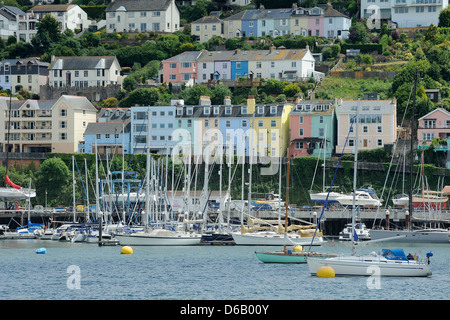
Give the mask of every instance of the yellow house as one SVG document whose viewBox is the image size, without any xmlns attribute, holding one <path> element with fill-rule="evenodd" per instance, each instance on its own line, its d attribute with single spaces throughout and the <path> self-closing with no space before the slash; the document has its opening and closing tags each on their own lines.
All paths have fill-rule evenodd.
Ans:
<svg viewBox="0 0 450 320">
<path fill-rule="evenodd" d="M 250 124 L 253 129 L 253 137 L 251 138 L 253 147 L 253 155 L 259 156 L 278 157 L 280 156 L 280 150 L 282 156 L 286 156 L 286 151 L 289 144 L 289 114 L 294 106 L 288 103 L 267 105 L 261 104 L 256 105 L 254 97 L 250 96 L 247 101 L 247 111 L 250 117 Z"/>
</svg>

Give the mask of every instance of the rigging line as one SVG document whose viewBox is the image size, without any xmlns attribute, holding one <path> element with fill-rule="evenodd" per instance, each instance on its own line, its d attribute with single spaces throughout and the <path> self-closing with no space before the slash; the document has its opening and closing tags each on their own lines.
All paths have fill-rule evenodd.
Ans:
<svg viewBox="0 0 450 320">
<path fill-rule="evenodd" d="M 354 122 L 359 121 L 356 114 L 354 118 L 356 120 L 351 122 L 350 128 L 345 141 L 342 151 L 342 153 L 337 164 L 333 178 L 330 185 L 330 188 L 327 194 L 324 205 L 323 205 L 321 213 L 317 222 L 317 223 L 314 234 L 309 247 L 308 251 L 310 251 L 319 226 L 324 212 L 325 207 L 327 207 L 328 202 L 328 198 L 335 180 L 342 158 L 343 157 L 345 148 L 349 139 L 349 136 L 352 130 Z M 357 190 L 353 190 L 354 194 Z M 354 164 L 357 166 L 357 163 Z M 358 141 L 355 142 L 358 143 Z"/>
<path fill-rule="evenodd" d="M 382 191 L 380 198 L 381 200 L 383 197 L 384 191 L 386 187 L 387 182 L 395 153 L 398 141 L 399 141 L 399 137 L 398 136 L 395 144 L 394 142 L 394 148 L 392 154 L 390 163 L 388 171 Z M 406 113 L 409 107 L 409 105 L 414 86 L 412 86 L 410 92 L 410 94 L 408 98 L 407 107 L 405 108 L 401 123 L 401 129 L 403 126 L 403 124 L 406 117 Z M 376 222 L 377 218 L 380 208 L 380 205 L 377 209 L 374 220 L 373 221 L 372 228 L 374 227 Z M 412 129 L 411 131 L 411 135 L 410 139 L 412 139 Z M 410 123 L 410 128 L 412 128 L 411 124 Z M 386 201 L 385 205 L 386 205 L 388 201 Z M 380 223 L 381 225 L 381 220 Z"/>
<path fill-rule="evenodd" d="M 88 200 L 88 198 L 87 191 L 84 184 L 83 179 L 81 179 L 81 173 L 78 166 L 76 159 L 75 162 L 74 160 L 77 170 L 80 177 L 80 181 L 81 181 L 84 192 Z M 88 208 L 90 208 L 90 201 L 88 201 Z"/>
</svg>

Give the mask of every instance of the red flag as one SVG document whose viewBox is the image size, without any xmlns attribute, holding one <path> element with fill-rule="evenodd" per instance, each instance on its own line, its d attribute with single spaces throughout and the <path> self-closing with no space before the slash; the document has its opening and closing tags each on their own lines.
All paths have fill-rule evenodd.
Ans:
<svg viewBox="0 0 450 320">
<path fill-rule="evenodd" d="M 14 184 L 9 178 L 7 174 L 6 173 L 5 179 L 5 183 L 13 187 L 13 188 L 20 189 L 21 189 L 21 186 Z"/>
</svg>

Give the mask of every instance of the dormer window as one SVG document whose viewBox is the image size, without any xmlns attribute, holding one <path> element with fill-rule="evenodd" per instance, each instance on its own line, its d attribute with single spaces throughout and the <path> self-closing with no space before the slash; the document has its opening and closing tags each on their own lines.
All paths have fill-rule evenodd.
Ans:
<svg viewBox="0 0 450 320">
<path fill-rule="evenodd" d="M 257 108 L 258 111 L 258 114 L 264 114 L 264 106 L 258 106 L 258 110 Z"/>
<path fill-rule="evenodd" d="M 177 115 L 179 116 L 183 115 L 183 108 L 177 108 Z"/>
<path fill-rule="evenodd" d="M 206 115 L 210 115 L 210 107 L 204 107 L 204 114 Z"/>
<path fill-rule="evenodd" d="M 247 106 L 242 106 L 241 109 L 241 114 L 247 114 Z"/>
<path fill-rule="evenodd" d="M 218 115 L 219 113 L 219 108 L 220 107 L 216 106 L 214 108 L 214 115 Z"/>
<path fill-rule="evenodd" d="M 277 107 L 275 106 L 271 106 L 270 111 L 271 114 L 276 114 L 277 110 Z"/>
<path fill-rule="evenodd" d="M 232 110 L 231 106 L 227 106 L 225 109 L 225 114 L 227 115 L 231 115 L 232 111 Z"/>
<path fill-rule="evenodd" d="M 190 107 L 188 108 L 187 109 L 187 115 L 192 115 L 193 113 L 193 109 L 194 108 Z"/>
</svg>

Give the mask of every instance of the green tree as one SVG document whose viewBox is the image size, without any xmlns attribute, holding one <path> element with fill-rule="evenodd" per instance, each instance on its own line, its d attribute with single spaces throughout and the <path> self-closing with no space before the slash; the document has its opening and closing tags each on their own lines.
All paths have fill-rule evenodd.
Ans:
<svg viewBox="0 0 450 320">
<path fill-rule="evenodd" d="M 219 84 L 220 85 L 216 85 L 214 89 L 212 91 L 212 95 L 211 100 L 212 104 L 214 104 L 219 105 L 224 103 L 224 101 L 225 97 L 229 96 L 230 98 L 232 97 L 232 93 L 230 89 L 227 86 Z"/>
<path fill-rule="evenodd" d="M 59 158 L 51 158 L 44 161 L 40 166 L 40 168 L 37 174 L 37 180 L 36 189 L 38 195 L 44 195 L 47 190 L 47 196 L 49 206 L 61 205 L 59 203 L 64 197 L 63 193 L 70 181 L 70 172 L 67 166 L 64 161 Z"/>
<path fill-rule="evenodd" d="M 54 17 L 48 14 L 37 23 L 36 24 L 37 28 L 37 32 L 35 36 L 31 41 L 31 42 L 35 49 L 38 53 L 42 53 L 46 52 L 50 48 L 52 44 L 57 44 L 61 39 L 62 35 L 59 27 L 59 23 Z"/>
<path fill-rule="evenodd" d="M 156 88 L 144 88 L 140 89 L 137 89 L 131 92 L 130 93 L 128 98 L 131 105 L 135 105 L 135 104 L 147 106 L 149 105 L 151 106 L 157 104 L 160 98 L 160 93 L 158 89 Z"/>
<path fill-rule="evenodd" d="M 442 10 L 439 15 L 439 19 L 438 26 L 441 27 L 450 27 L 450 8 L 445 8 L 447 9 Z"/>
<path fill-rule="evenodd" d="M 192 87 L 182 91 L 180 95 L 182 99 L 186 100 L 185 101 L 185 104 L 190 105 L 197 105 L 199 102 L 200 96 L 206 96 L 211 97 L 212 95 L 212 91 L 205 86 L 203 86 L 199 84 L 194 84 Z"/>
<path fill-rule="evenodd" d="M 369 39 L 369 35 L 368 30 L 366 26 L 363 22 L 356 22 L 354 23 L 353 23 L 349 30 L 350 32 L 349 36 L 349 40 L 353 43 L 358 43 L 363 44 L 368 43 Z"/>
<path fill-rule="evenodd" d="M 288 97 L 294 97 L 301 92 L 301 91 L 300 87 L 296 84 L 295 84 L 291 83 L 293 84 L 288 84 L 284 87 L 283 92 L 284 95 Z"/>
</svg>

